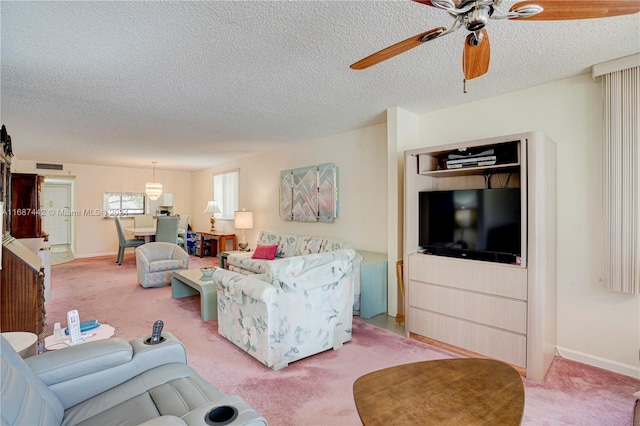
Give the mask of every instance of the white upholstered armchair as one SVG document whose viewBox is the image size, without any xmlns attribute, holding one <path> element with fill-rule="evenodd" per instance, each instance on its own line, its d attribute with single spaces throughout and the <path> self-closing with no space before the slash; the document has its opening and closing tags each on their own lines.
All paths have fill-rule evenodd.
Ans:
<svg viewBox="0 0 640 426">
<path fill-rule="evenodd" d="M 159 287 L 171 284 L 171 272 L 188 269 L 189 263 L 189 255 L 180 247 L 176 244 L 164 242 L 154 242 L 145 244 L 136 248 L 136 261 L 138 282 L 144 287 Z"/>
<path fill-rule="evenodd" d="M 218 332 L 239 347 L 268 367 L 277 370 L 296 360 L 330 349 L 338 349 L 351 338 L 353 312 L 354 268 L 355 250 L 344 249 L 326 253 L 276 259 L 270 262 L 269 273 L 257 275 L 244 275 L 218 268 L 212 276 L 218 292 Z"/>
</svg>

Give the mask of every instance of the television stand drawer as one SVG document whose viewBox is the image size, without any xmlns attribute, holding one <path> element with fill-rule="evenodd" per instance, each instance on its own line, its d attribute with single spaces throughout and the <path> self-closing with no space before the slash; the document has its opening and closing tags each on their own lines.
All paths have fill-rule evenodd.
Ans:
<svg viewBox="0 0 640 426">
<path fill-rule="evenodd" d="M 410 303 L 410 307 L 468 321 L 522 334 L 527 334 L 527 302 L 525 301 L 496 296 L 413 281 L 409 281 L 409 291 L 412 296 Z"/>
<path fill-rule="evenodd" d="M 421 254 L 410 254 L 409 258 L 408 279 L 421 282 L 505 297 L 527 301 L 527 269 L 519 266 L 494 263 Z M 413 297 L 409 291 L 411 299 Z"/>
<path fill-rule="evenodd" d="M 469 351 L 503 361 L 522 368 L 527 368 L 527 339 L 526 335 L 511 332 L 451 317 L 410 307 L 408 313 L 408 324 L 410 332 Z"/>
</svg>

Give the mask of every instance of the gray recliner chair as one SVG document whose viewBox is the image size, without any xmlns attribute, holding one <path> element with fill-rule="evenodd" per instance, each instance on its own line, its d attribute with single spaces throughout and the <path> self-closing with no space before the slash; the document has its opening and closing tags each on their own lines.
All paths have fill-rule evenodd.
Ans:
<svg viewBox="0 0 640 426">
<path fill-rule="evenodd" d="M 151 287 L 159 287 L 171 284 L 172 272 L 184 270 L 188 269 L 190 256 L 176 244 L 164 242 L 152 242 L 136 248 L 136 260 L 137 276 L 139 284 L 146 288 Z"/>
<path fill-rule="evenodd" d="M 160 425 L 214 425 L 218 424 L 264 426 L 266 421 L 237 396 L 225 396 L 186 365 L 186 354 L 183 345 L 170 333 L 163 333 L 164 342 L 154 345 L 145 344 L 144 337 L 128 342 L 120 337 L 86 343 L 22 359 L 6 340 L 0 336 L 1 369 L 0 374 L 1 385 L 0 424 L 5 425 Z"/>
</svg>

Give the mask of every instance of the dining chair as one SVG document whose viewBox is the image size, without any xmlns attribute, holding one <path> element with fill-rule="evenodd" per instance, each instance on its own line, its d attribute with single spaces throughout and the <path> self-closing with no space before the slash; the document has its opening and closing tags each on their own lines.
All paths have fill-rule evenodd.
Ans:
<svg viewBox="0 0 640 426">
<path fill-rule="evenodd" d="M 179 225 L 178 224 L 179 231 L 178 235 L 177 244 L 183 247 L 184 248 L 185 247 L 186 239 L 186 234 L 188 231 L 189 222 L 190 216 L 188 215 L 182 215 L 184 216 L 180 216 Z M 181 230 L 183 231 L 185 232 L 181 232 Z"/>
<path fill-rule="evenodd" d="M 121 266 L 124 256 L 125 248 L 130 247 L 134 248 L 143 244 L 144 244 L 144 240 L 136 239 L 126 239 L 124 229 L 119 216 L 115 216 L 115 222 L 118 234 L 119 243 L 119 247 L 118 252 L 116 263 Z"/>
<path fill-rule="evenodd" d="M 179 218 L 174 216 L 162 216 L 157 218 L 156 223 L 156 229 L 155 242 L 167 242 L 177 244 L 178 238 L 178 226 Z"/>
<path fill-rule="evenodd" d="M 149 214 L 142 214 L 133 216 L 134 218 L 134 227 L 138 228 L 141 227 L 152 227 L 154 226 L 153 219 L 153 215 Z"/>
</svg>

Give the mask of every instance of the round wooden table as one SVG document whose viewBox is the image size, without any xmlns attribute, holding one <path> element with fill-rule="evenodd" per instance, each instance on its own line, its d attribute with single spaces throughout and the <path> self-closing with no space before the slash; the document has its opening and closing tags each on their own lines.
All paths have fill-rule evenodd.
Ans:
<svg viewBox="0 0 640 426">
<path fill-rule="evenodd" d="M 427 361 L 397 366 L 373 372 L 358 378 L 354 384 L 354 399 L 361 420 L 365 426 L 384 425 L 520 425 L 524 407 L 524 389 L 521 377 L 514 368 L 500 361 L 485 359 L 465 358 Z"/>
<path fill-rule="evenodd" d="M 28 332 L 3 332 L 2 335 L 13 348 L 22 358 L 26 358 L 37 354 L 36 344 L 38 339 L 36 334 Z"/>
</svg>

